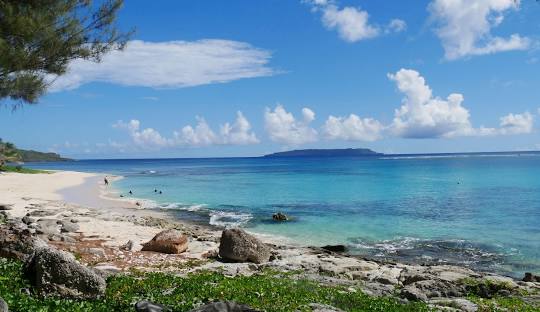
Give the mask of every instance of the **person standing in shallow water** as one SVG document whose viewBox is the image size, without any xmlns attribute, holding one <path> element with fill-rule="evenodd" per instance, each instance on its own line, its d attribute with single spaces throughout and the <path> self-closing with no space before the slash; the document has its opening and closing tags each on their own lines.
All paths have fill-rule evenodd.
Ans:
<svg viewBox="0 0 540 312">
<path fill-rule="evenodd" d="M 109 181 L 108 181 L 107 177 L 104 177 L 104 183 L 107 187 L 109 185 Z"/>
</svg>

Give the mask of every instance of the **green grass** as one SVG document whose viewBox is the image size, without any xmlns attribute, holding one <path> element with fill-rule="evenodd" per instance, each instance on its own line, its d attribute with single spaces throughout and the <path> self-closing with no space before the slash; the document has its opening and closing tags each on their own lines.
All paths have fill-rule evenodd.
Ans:
<svg viewBox="0 0 540 312">
<path fill-rule="evenodd" d="M 525 302 L 523 299 L 514 297 L 497 297 L 490 299 L 480 298 L 476 296 L 472 296 L 467 299 L 477 304 L 479 308 L 478 312 L 510 311 L 531 312 L 540 312 L 540 307 L 537 305 L 535 306 Z"/>
<path fill-rule="evenodd" d="M 198 305 L 215 300 L 232 300 L 265 311 L 309 311 L 308 303 L 320 303 L 332 305 L 347 311 L 386 311 L 390 312 L 413 311 L 429 311 L 428 307 L 421 303 L 400 304 L 397 300 L 390 298 L 376 298 L 368 296 L 359 291 L 353 292 L 343 288 L 325 286 L 309 281 L 292 279 L 290 275 L 281 275 L 270 271 L 248 277 L 227 277 L 219 273 L 204 272 L 182 277 L 160 273 L 134 273 L 133 275 L 108 278 L 108 286 L 105 298 L 95 301 L 78 301 L 54 298 L 40 298 L 22 293 L 20 288 L 31 288 L 22 275 L 22 263 L 0 258 L 0 295 L 8 304 L 11 311 L 133 311 L 133 304 L 142 298 L 169 306 L 175 311 L 188 311 Z"/>
<path fill-rule="evenodd" d="M 19 166 L 4 166 L 0 167 L 0 172 L 11 172 L 28 174 L 32 174 L 49 173 L 48 171 L 26 168 Z"/>
</svg>

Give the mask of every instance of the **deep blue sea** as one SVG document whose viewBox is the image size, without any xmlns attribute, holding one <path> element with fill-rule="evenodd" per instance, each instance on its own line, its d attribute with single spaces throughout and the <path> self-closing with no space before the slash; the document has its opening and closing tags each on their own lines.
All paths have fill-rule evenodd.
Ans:
<svg viewBox="0 0 540 312">
<path fill-rule="evenodd" d="M 540 153 L 509 153 L 507 154 L 413 155 L 349 158 L 242 158 L 196 159 L 100 160 L 84 160 L 75 162 L 30 164 L 33 168 L 56 169 L 110 173 L 126 177 L 112 185 L 121 193 L 133 192 L 135 197 L 145 199 L 148 206 L 170 211 L 172 217 L 223 226 L 243 226 L 255 232 L 285 237 L 302 244 L 318 245 L 331 244 L 347 244 L 353 253 L 373 258 L 391 259 L 408 262 L 462 264 L 472 267 L 520 277 L 525 270 L 540 273 Z M 277 223 L 272 221 L 272 214 L 279 211 L 293 218 L 290 222 Z"/>
</svg>

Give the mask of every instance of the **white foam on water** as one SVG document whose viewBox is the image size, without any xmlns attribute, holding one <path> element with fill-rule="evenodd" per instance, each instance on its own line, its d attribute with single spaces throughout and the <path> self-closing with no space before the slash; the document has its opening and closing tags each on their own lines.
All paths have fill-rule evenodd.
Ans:
<svg viewBox="0 0 540 312">
<path fill-rule="evenodd" d="M 211 225 L 229 227 L 234 227 L 243 225 L 253 218 L 252 214 L 246 213 L 231 212 L 223 211 L 210 211 L 210 219 L 209 224 Z"/>
<path fill-rule="evenodd" d="M 204 204 L 197 204 L 189 205 L 178 203 L 166 203 L 158 206 L 160 209 L 177 210 L 181 210 L 188 211 L 192 212 L 199 211 L 205 208 L 207 206 Z"/>
</svg>

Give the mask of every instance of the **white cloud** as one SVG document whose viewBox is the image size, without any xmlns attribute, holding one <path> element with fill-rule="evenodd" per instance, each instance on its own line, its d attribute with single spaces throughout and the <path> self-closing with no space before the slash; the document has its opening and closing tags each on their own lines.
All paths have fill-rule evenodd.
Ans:
<svg viewBox="0 0 540 312">
<path fill-rule="evenodd" d="M 113 128 L 126 130 L 130 136 L 135 146 L 145 149 L 157 149 L 169 147 L 206 146 L 213 145 L 238 145 L 257 144 L 259 141 L 255 134 L 251 130 L 251 125 L 241 112 L 237 112 L 237 118 L 233 124 L 227 123 L 221 126 L 220 134 L 216 134 L 208 124 L 205 119 L 201 117 L 197 117 L 197 122 L 196 126 L 186 125 L 179 131 L 174 131 L 171 138 L 164 137 L 156 130 L 152 128 L 140 129 L 140 124 L 139 120 L 132 120 L 128 122 L 119 121 L 113 125 Z"/>
<path fill-rule="evenodd" d="M 345 7 L 341 9 L 334 5 L 328 5 L 324 7 L 323 12 L 322 20 L 325 27 L 331 30 L 335 29 L 343 40 L 350 42 L 354 42 L 375 37 L 379 35 L 380 30 L 376 27 L 369 24 L 369 14 L 365 11 L 352 7 Z"/>
<path fill-rule="evenodd" d="M 390 21 L 386 28 L 386 32 L 389 33 L 393 32 L 397 33 L 405 31 L 407 29 L 407 25 L 406 22 L 400 19 L 394 19 Z"/>
<path fill-rule="evenodd" d="M 268 51 L 256 48 L 244 42 L 220 40 L 150 42 L 135 40 L 129 42 L 124 51 L 113 51 L 104 56 L 101 63 L 96 63 L 84 60 L 75 60 L 69 66 L 68 72 L 64 75 L 56 78 L 52 83 L 50 90 L 57 91 L 74 89 L 84 84 L 96 81 L 105 82 L 127 86 L 139 86 L 155 88 L 181 88 L 216 83 L 223 83 L 245 78 L 252 78 L 272 75 L 277 72 L 267 66 L 272 54 Z"/>
<path fill-rule="evenodd" d="M 231 126 L 229 123 L 225 123 L 221 128 L 220 133 L 224 144 L 244 145 L 249 144 L 253 144 L 260 143 L 254 132 L 251 131 L 251 126 L 249 122 L 240 111 L 238 111 L 236 120 Z"/>
<path fill-rule="evenodd" d="M 302 108 L 302 120 L 296 120 L 292 113 L 286 111 L 283 106 L 278 104 L 274 110 L 267 108 L 264 115 L 265 124 L 265 128 L 271 140 L 280 143 L 288 145 L 297 145 L 317 141 L 318 133 L 314 128 L 310 127 L 310 123 L 315 119 L 315 113 L 308 108 Z"/>
<path fill-rule="evenodd" d="M 401 107 L 395 111 L 394 119 L 389 128 L 393 135 L 408 138 L 430 138 L 466 136 L 480 136 L 520 134 L 531 133 L 533 128 L 533 116 L 527 112 L 520 114 L 508 114 L 500 119 L 499 128 L 491 128 L 483 127 L 475 128 L 471 125 L 469 111 L 462 105 L 464 98 L 462 94 L 452 93 L 445 99 L 438 98 L 433 96 L 431 88 L 427 85 L 425 80 L 416 70 L 402 69 L 396 73 L 387 75 L 390 79 L 396 82 L 398 88 L 405 96 Z"/>
<path fill-rule="evenodd" d="M 326 0 L 304 0 L 303 2 L 312 6 L 312 11 L 322 13 L 321 19 L 324 26 L 330 30 L 336 30 L 340 37 L 347 42 L 355 42 L 376 37 L 383 33 L 403 32 L 407 26 L 404 20 L 396 19 L 391 20 L 387 26 L 383 27 L 370 23 L 368 12 L 359 8 L 347 6 L 340 9 L 336 4 L 336 1 Z"/>
<path fill-rule="evenodd" d="M 327 138 L 333 140 L 364 141 L 375 141 L 381 138 L 384 127 L 379 121 L 371 118 L 365 118 L 363 119 L 352 113 L 349 117 L 341 117 L 329 116 L 323 127 L 323 131 Z"/>
<path fill-rule="evenodd" d="M 207 123 L 205 119 L 201 117 L 197 117 L 197 125 L 193 127 L 189 125 L 183 127 L 180 132 L 174 132 L 174 140 L 177 145 L 202 146 L 216 144 L 218 143 L 219 139 L 214 132 Z"/>
<path fill-rule="evenodd" d="M 128 122 L 124 122 L 120 120 L 114 124 L 113 123 L 113 128 L 123 129 L 127 131 L 130 135 L 132 139 L 134 144 L 139 147 L 151 149 L 157 149 L 171 145 L 169 141 L 163 137 L 161 135 L 158 131 L 152 128 L 147 128 L 140 131 L 140 124 L 139 120 L 132 120 Z"/>
<path fill-rule="evenodd" d="M 436 33 L 442 42 L 446 59 L 453 60 L 467 56 L 491 54 L 504 51 L 519 50 L 524 50 L 529 48 L 531 44 L 531 40 L 518 34 L 513 34 L 507 38 L 498 37 L 491 34 L 491 30 L 502 23 L 504 19 L 504 14 L 509 10 L 517 10 L 520 4 L 520 0 L 433 0 L 428 7 L 432 18 L 438 25 Z"/>
<path fill-rule="evenodd" d="M 527 112 L 520 114 L 509 114 L 505 116 L 500 118 L 500 129 L 497 131 L 501 134 L 527 134 L 532 132 L 533 128 L 533 115 Z"/>
<path fill-rule="evenodd" d="M 390 129 L 398 136 L 410 138 L 422 138 L 449 137 L 469 134 L 474 131 L 469 120 L 469 111 L 461 105 L 464 99 L 463 95 L 456 93 L 451 94 L 444 100 L 433 96 L 430 87 L 426 84 L 425 80 L 417 71 L 406 69 L 401 69 L 395 74 L 389 74 L 388 77 L 397 83 L 398 88 L 405 96 L 402 106 L 395 111 L 395 116 Z"/>
</svg>

